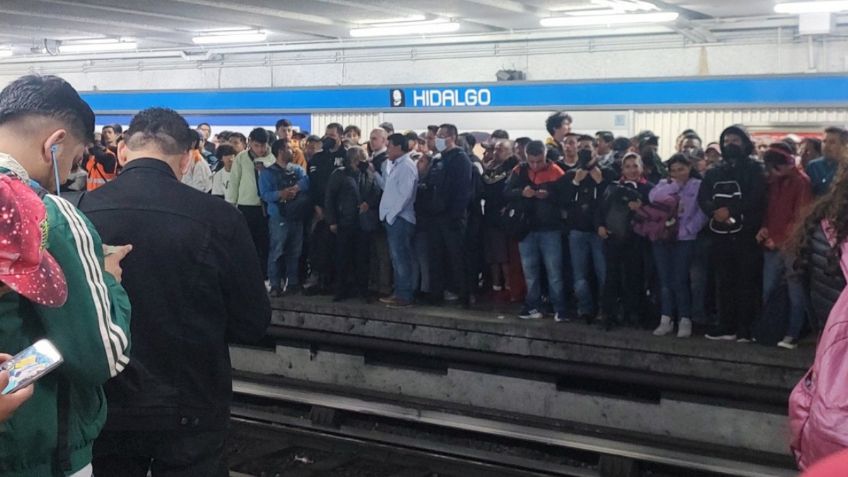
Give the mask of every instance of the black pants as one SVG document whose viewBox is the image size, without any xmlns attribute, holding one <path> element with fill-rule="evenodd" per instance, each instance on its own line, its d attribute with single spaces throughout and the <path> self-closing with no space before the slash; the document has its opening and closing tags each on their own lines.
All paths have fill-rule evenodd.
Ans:
<svg viewBox="0 0 848 477">
<path fill-rule="evenodd" d="M 363 231 L 358 225 L 339 225 L 336 234 L 336 267 L 335 296 L 340 297 L 346 297 L 354 295 L 362 297 L 366 296 L 370 277 L 369 267 L 371 247 L 371 233 Z"/>
<path fill-rule="evenodd" d="M 454 219 L 446 217 L 428 219 L 425 228 L 427 235 L 430 265 L 431 290 L 434 301 L 438 302 L 442 300 L 444 292 L 448 285 L 448 279 L 452 289 L 464 303 L 468 301 L 468 278 L 466 273 L 465 242 L 466 219 Z"/>
<path fill-rule="evenodd" d="M 643 238 L 636 236 L 623 240 L 609 239 L 605 241 L 606 265 L 606 279 L 602 296 L 602 311 L 611 318 L 619 316 L 619 302 L 623 311 L 621 318 L 631 324 L 640 324 L 644 312 L 645 286 L 644 257 L 646 253 L 647 244 Z"/>
<path fill-rule="evenodd" d="M 464 247 L 466 260 L 466 284 L 468 292 L 473 295 L 478 292 L 480 272 L 486 273 L 483 266 L 484 260 L 483 253 L 484 249 L 483 242 L 483 217 L 479 215 L 469 215 L 466 230 Z"/>
<path fill-rule="evenodd" d="M 323 289 L 328 289 L 331 284 L 335 249 L 335 236 L 330 232 L 329 227 L 325 220 L 318 221 L 309 237 L 309 250 L 310 272 L 320 278 L 319 287 Z"/>
<path fill-rule="evenodd" d="M 93 468 L 95 477 L 146 477 L 150 470 L 152 477 L 227 477 L 229 473 L 225 450 L 225 444 L 228 430 L 197 432 L 173 431 L 136 431 L 130 432 L 104 431 L 96 441 L 94 448 Z"/>
<path fill-rule="evenodd" d="M 239 205 L 238 208 L 244 216 L 247 222 L 253 242 L 257 251 L 263 274 L 263 276 L 267 276 L 267 267 L 269 248 L 269 236 L 267 220 L 261 206 L 247 206 Z"/>
<path fill-rule="evenodd" d="M 736 235 L 730 236 L 716 236 L 712 246 L 712 264 L 715 269 L 717 288 L 716 298 L 718 303 L 719 323 L 723 331 L 730 333 L 734 332 L 743 337 L 751 337 L 751 326 L 759 311 L 761 300 L 760 291 L 762 280 L 762 253 L 753 237 Z"/>
</svg>

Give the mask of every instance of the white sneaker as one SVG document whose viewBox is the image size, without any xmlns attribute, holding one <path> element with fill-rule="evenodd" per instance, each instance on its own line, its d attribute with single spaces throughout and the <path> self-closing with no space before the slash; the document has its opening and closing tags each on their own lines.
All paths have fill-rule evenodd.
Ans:
<svg viewBox="0 0 848 477">
<path fill-rule="evenodd" d="M 536 309 L 529 309 L 531 310 L 523 309 L 519 315 L 519 318 L 527 320 L 532 319 L 541 319 L 544 315 Z"/>
<path fill-rule="evenodd" d="M 266 288 L 266 292 L 270 292 L 271 288 L 271 284 L 269 280 L 265 280 L 264 283 Z"/>
<path fill-rule="evenodd" d="M 781 341 L 776 345 L 779 347 L 792 350 L 798 348 L 798 340 L 789 336 L 785 336 L 782 341 Z"/>
<path fill-rule="evenodd" d="M 446 290 L 443 295 L 444 300 L 450 302 L 459 300 L 459 296 L 456 294 Z"/>
<path fill-rule="evenodd" d="M 692 333 L 692 321 L 688 318 L 681 318 L 678 325 L 678 329 L 677 338 L 689 338 Z"/>
<path fill-rule="evenodd" d="M 557 312 L 554 316 L 554 321 L 557 322 L 568 322 L 570 321 L 566 314 L 564 314 Z"/>
<path fill-rule="evenodd" d="M 672 332 L 673 332 L 674 326 L 671 317 L 663 315 L 661 318 L 661 322 L 659 326 L 653 331 L 653 336 L 664 336 Z"/>
</svg>

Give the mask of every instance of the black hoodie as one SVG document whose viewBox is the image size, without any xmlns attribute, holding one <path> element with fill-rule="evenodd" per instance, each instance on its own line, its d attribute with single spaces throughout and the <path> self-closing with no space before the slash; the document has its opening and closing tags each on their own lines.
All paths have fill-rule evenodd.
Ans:
<svg viewBox="0 0 848 477">
<path fill-rule="evenodd" d="M 730 126 L 722 132 L 720 139 L 723 160 L 718 166 L 708 171 L 700 187 L 698 199 L 700 207 L 710 219 L 709 228 L 715 235 L 724 236 L 742 233 L 754 237 L 762 225 L 766 202 L 766 180 L 762 165 L 750 158 L 754 151 L 754 145 L 745 129 L 740 126 Z M 712 219 L 713 211 L 723 207 L 728 207 L 732 219 L 731 223 L 719 223 Z M 724 145 L 724 139 L 729 133 L 742 137 L 743 144 L 740 152 Z"/>
</svg>

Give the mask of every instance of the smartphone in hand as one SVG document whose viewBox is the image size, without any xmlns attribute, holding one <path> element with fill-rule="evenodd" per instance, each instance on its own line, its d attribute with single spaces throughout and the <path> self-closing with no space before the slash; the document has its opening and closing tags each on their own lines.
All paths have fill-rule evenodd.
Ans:
<svg viewBox="0 0 848 477">
<path fill-rule="evenodd" d="M 5 395 L 16 391 L 36 381 L 60 365 L 63 361 L 61 354 L 49 340 L 42 339 L 19 353 L 4 363 L 0 364 L 0 369 L 9 372 L 9 383 L 0 393 Z"/>
</svg>

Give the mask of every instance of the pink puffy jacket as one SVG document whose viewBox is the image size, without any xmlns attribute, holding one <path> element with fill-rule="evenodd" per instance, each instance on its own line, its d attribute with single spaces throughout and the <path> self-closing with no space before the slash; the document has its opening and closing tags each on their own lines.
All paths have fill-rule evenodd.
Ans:
<svg viewBox="0 0 848 477">
<path fill-rule="evenodd" d="M 817 347 L 815 360 L 811 368 L 791 392 L 789 403 L 789 416 L 792 435 L 791 447 L 800 469 L 805 469 L 824 457 L 842 450 L 848 448 L 848 287 L 839 297 L 832 309 Z M 848 278 L 848 242 L 841 244 L 841 268 L 844 275 Z"/>
</svg>

